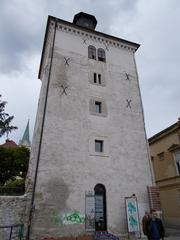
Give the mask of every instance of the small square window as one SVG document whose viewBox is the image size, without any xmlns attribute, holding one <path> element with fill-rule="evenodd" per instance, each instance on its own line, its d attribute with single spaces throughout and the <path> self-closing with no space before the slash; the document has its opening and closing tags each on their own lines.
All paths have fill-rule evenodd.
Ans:
<svg viewBox="0 0 180 240">
<path fill-rule="evenodd" d="M 95 152 L 103 152 L 103 141 L 101 140 L 95 140 Z"/>
<path fill-rule="evenodd" d="M 160 159 L 161 161 L 164 160 L 164 152 L 162 152 L 158 154 L 159 161 Z"/>
<path fill-rule="evenodd" d="M 102 103 L 97 101 L 95 101 L 95 112 L 97 113 L 101 113 L 102 111 Z"/>
</svg>

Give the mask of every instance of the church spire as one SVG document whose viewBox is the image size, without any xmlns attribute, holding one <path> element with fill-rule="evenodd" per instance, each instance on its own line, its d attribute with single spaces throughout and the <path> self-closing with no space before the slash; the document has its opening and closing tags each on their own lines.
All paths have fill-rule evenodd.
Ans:
<svg viewBox="0 0 180 240">
<path fill-rule="evenodd" d="M 23 138 L 19 141 L 19 145 L 22 146 L 24 146 L 30 148 L 31 146 L 31 144 L 29 134 L 29 118 L 27 124 L 27 125 L 23 135 Z"/>
</svg>

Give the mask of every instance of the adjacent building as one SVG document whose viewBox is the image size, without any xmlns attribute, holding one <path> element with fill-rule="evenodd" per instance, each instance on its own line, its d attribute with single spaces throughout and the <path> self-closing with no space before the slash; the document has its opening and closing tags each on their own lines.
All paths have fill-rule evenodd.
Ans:
<svg viewBox="0 0 180 240">
<path fill-rule="evenodd" d="M 7 148 L 18 148 L 19 147 L 13 140 L 7 139 L 6 139 L 5 143 L 0 145 L 0 147 Z"/>
<path fill-rule="evenodd" d="M 28 194 L 32 188 L 29 218 L 29 226 L 28 233 L 31 239 L 39 239 L 44 236 L 58 236 L 81 235 L 88 231 L 109 231 L 115 234 L 122 234 L 127 232 L 127 223 L 125 207 L 125 198 L 132 195 L 137 197 L 139 210 L 142 213 L 149 208 L 148 201 L 147 187 L 152 184 L 144 124 L 143 111 L 135 59 L 135 53 L 139 47 L 139 44 L 103 33 L 95 30 L 97 19 L 93 16 L 82 12 L 74 16 L 73 24 L 58 18 L 50 16 L 48 18 L 42 54 L 39 72 L 39 78 L 42 84 L 32 146 L 28 178 Z"/>
<path fill-rule="evenodd" d="M 150 138 L 149 141 L 150 151 L 152 164 L 154 172 L 154 175 L 156 183 L 159 188 L 160 197 L 161 205 L 163 212 L 163 214 L 166 224 L 172 226 L 180 226 L 180 119 L 177 122 L 160 132 Z"/>
</svg>

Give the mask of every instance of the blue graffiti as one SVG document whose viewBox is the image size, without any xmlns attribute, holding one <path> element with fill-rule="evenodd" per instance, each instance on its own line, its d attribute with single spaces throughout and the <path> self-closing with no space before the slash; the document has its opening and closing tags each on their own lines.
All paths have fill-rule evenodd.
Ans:
<svg viewBox="0 0 180 240">
<path fill-rule="evenodd" d="M 133 214 L 133 212 L 136 212 L 136 208 L 130 201 L 128 204 L 128 212 L 131 214 Z"/>
</svg>

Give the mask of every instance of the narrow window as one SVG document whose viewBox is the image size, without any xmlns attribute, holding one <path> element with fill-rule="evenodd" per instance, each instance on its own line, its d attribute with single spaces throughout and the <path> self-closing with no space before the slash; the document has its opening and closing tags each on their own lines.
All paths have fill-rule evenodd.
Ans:
<svg viewBox="0 0 180 240">
<path fill-rule="evenodd" d="M 177 171 L 177 172 L 180 176 L 180 151 L 176 151 L 175 153 L 174 151 L 174 157 L 176 165 Z"/>
<path fill-rule="evenodd" d="M 177 200 L 179 206 L 180 204 L 180 189 L 177 189 Z"/>
<path fill-rule="evenodd" d="M 105 54 L 105 53 L 104 49 L 100 48 L 98 50 L 98 61 L 106 62 L 104 61 L 106 61 Z"/>
<path fill-rule="evenodd" d="M 97 76 L 95 72 L 94 75 L 94 83 L 97 83 Z"/>
<path fill-rule="evenodd" d="M 88 45 L 88 58 L 96 60 L 96 48 L 94 46 L 90 45 L 89 47 Z"/>
<path fill-rule="evenodd" d="M 95 152 L 103 152 L 103 141 L 101 140 L 95 140 Z"/>
<path fill-rule="evenodd" d="M 160 159 L 161 161 L 164 160 L 164 152 L 162 152 L 158 154 L 159 161 Z"/>
<path fill-rule="evenodd" d="M 101 74 L 98 74 L 98 83 L 101 84 Z"/>
<path fill-rule="evenodd" d="M 102 107 L 101 104 L 102 106 L 102 103 L 98 101 L 95 101 L 95 112 L 97 113 L 101 113 L 102 112 L 102 108 L 101 110 Z"/>
</svg>

